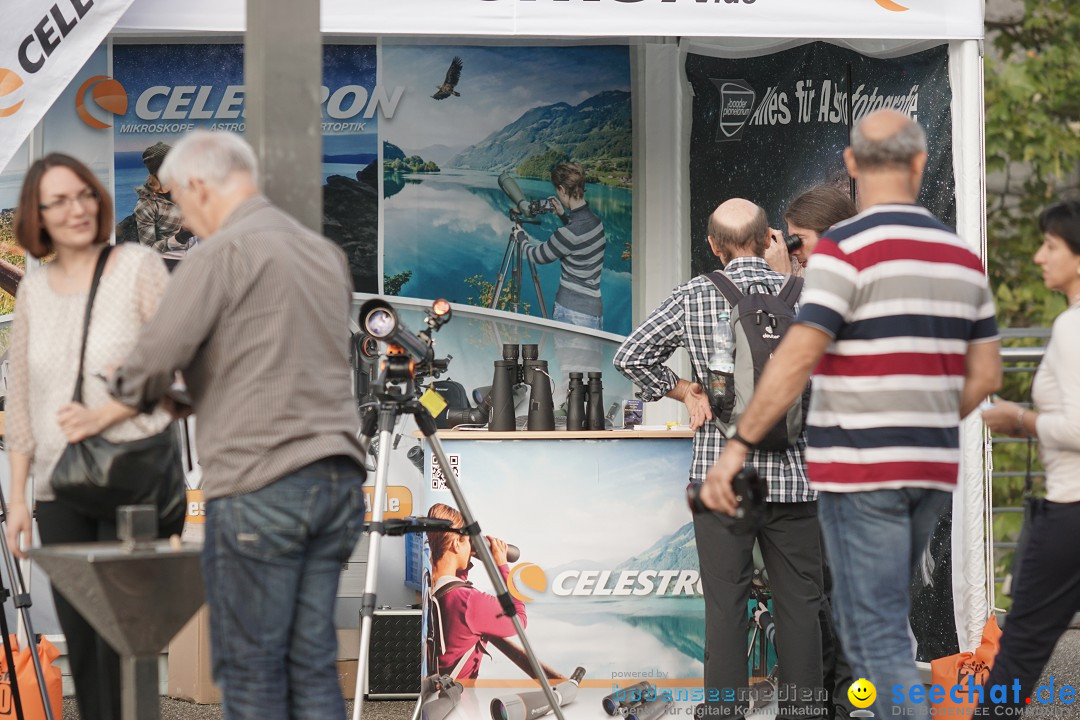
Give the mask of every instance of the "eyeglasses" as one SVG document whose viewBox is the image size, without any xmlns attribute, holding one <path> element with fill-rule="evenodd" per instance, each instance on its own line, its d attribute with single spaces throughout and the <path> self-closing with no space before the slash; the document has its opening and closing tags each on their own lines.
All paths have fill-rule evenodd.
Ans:
<svg viewBox="0 0 1080 720">
<path fill-rule="evenodd" d="M 65 214 L 71 211 L 76 202 L 83 208 L 95 208 L 99 200 L 98 194 L 93 190 L 88 188 L 81 191 L 78 195 L 72 196 L 63 196 L 48 204 L 40 204 L 39 208 L 41 212 L 61 212 Z"/>
</svg>

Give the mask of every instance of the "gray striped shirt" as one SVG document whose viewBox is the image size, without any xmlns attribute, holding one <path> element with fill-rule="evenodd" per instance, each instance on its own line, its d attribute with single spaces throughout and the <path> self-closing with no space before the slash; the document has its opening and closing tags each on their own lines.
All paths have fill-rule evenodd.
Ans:
<svg viewBox="0 0 1080 720">
<path fill-rule="evenodd" d="M 570 310 L 593 316 L 602 316 L 603 310 L 600 289 L 600 280 L 604 257 L 605 235 L 601 219 L 594 214 L 587 203 L 570 211 L 570 218 L 565 226 L 556 230 L 545 243 L 530 241 L 526 247 L 526 257 L 539 265 L 561 260 L 561 273 L 559 287 L 555 301 Z"/>
<path fill-rule="evenodd" d="M 169 389 L 175 369 L 183 371 L 197 416 L 196 438 L 203 474 L 203 490 L 207 499 L 252 492 L 316 460 L 339 454 L 362 460 L 357 438 L 358 418 L 352 395 L 348 349 L 351 282 L 346 257 L 334 244 L 305 228 L 261 196 L 255 196 L 234 210 L 216 233 L 205 240 L 179 264 L 154 317 L 142 330 L 136 348 L 113 378 L 111 391 L 120 402 L 140 408 L 154 404 Z"/>
</svg>

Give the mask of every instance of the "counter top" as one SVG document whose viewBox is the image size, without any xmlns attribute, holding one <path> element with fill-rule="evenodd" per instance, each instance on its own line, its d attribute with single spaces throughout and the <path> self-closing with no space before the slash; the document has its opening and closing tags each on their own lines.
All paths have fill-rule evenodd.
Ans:
<svg viewBox="0 0 1080 720">
<path fill-rule="evenodd" d="M 616 429 L 607 431 L 516 431 L 494 432 L 483 430 L 439 430 L 436 435 L 442 440 L 558 440 L 577 439 L 606 440 L 648 438 L 692 438 L 694 433 L 688 429 L 656 430 L 629 430 Z"/>
</svg>

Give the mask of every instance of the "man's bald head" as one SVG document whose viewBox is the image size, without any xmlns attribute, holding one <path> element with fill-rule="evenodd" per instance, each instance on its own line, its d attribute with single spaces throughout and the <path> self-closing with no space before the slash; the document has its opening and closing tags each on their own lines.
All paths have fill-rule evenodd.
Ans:
<svg viewBox="0 0 1080 720">
<path fill-rule="evenodd" d="M 740 198 L 732 198 L 719 205 L 710 216 L 708 231 L 710 244 L 714 252 L 726 264 L 732 256 L 752 254 L 759 257 L 763 256 L 768 236 L 768 223 L 765 211 L 753 202 Z"/>
<path fill-rule="evenodd" d="M 918 123 L 900 112 L 890 109 L 883 109 L 868 114 L 857 122 L 852 132 L 851 147 L 855 162 L 861 172 L 887 169 L 904 170 L 910 167 L 913 159 L 927 152 L 925 132 Z"/>
</svg>

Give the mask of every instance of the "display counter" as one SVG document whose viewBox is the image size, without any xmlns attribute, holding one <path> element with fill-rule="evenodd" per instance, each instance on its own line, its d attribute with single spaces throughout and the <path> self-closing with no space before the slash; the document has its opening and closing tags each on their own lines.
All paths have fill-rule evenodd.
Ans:
<svg viewBox="0 0 1080 720">
<path fill-rule="evenodd" d="M 660 438 L 667 439 L 692 438 L 694 433 L 685 427 L 681 428 L 676 427 L 669 430 L 629 430 L 617 429 L 602 431 L 567 431 L 563 430 L 543 431 L 516 431 L 494 432 L 482 430 L 439 430 L 436 436 L 443 441 L 474 440 L 572 440 L 576 439 L 597 440 L 655 439 Z"/>
<path fill-rule="evenodd" d="M 704 628 L 704 612 L 692 523 L 684 495 L 691 461 L 691 432 L 687 430 L 572 431 L 528 432 L 442 431 L 438 433 L 466 500 L 483 532 L 519 546 L 521 558 L 510 566 L 507 582 L 512 594 L 524 603 L 527 636 L 542 663 L 567 678 L 579 666 L 587 670 L 577 701 L 563 708 L 568 718 L 605 717 L 599 699 L 616 686 L 628 686 L 646 679 L 679 692 L 690 705 L 694 689 L 702 687 Z M 487 719 L 492 697 L 536 688 L 536 682 L 492 644 L 454 716 Z M 437 463 L 426 452 L 425 481 L 418 496 L 417 512 L 426 515 L 434 502 L 455 505 Z M 477 562 L 468 577 L 478 592 L 493 592 L 489 580 Z M 424 544 L 425 581 L 431 582 L 430 549 Z"/>
</svg>

